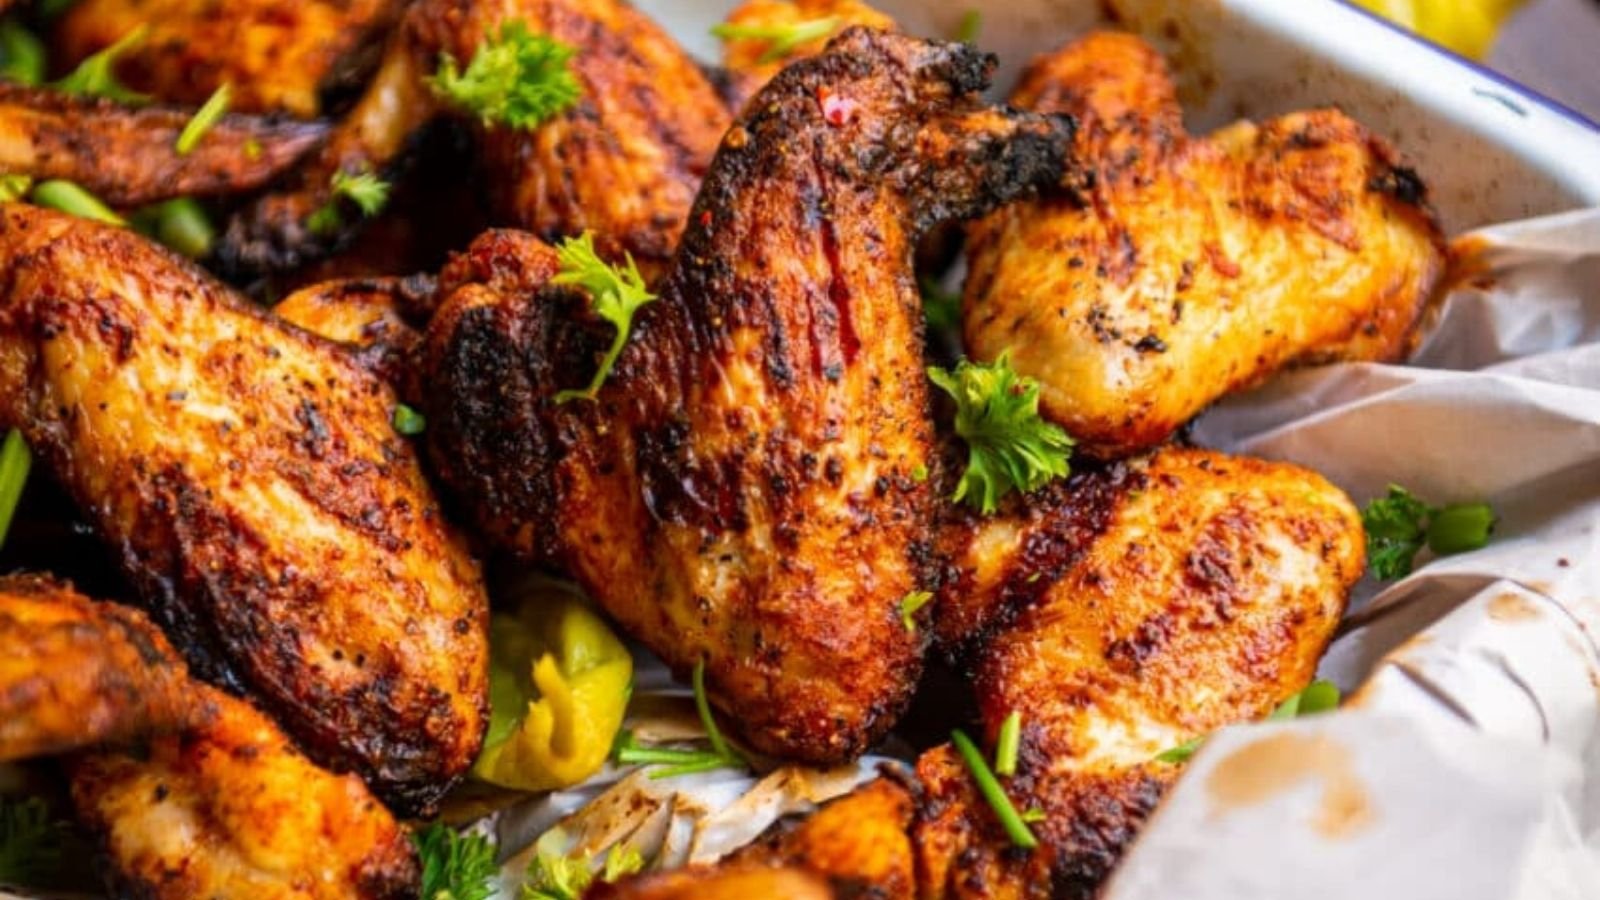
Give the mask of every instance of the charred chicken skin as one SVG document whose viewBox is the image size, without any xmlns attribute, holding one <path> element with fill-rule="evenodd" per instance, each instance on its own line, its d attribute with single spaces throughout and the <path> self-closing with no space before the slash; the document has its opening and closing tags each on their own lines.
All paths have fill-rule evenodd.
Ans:
<svg viewBox="0 0 1600 900">
<path fill-rule="evenodd" d="M 487 602 L 477 566 L 443 521 L 411 449 L 390 425 L 396 401 L 388 388 L 338 347 L 259 312 L 184 262 L 127 231 L 18 204 L 0 205 L 0 269 L 8 273 L 0 299 L 0 424 L 17 427 L 107 542 L 145 604 L 201 676 L 235 692 L 250 692 L 318 761 L 337 771 L 356 771 L 390 801 L 407 808 L 428 805 L 471 765 L 484 729 Z"/>
<path fill-rule="evenodd" d="M 0 578 L 0 734 L 0 762 L 53 754 L 100 744 L 129 742 L 147 736 L 172 732 L 207 719 L 215 711 L 188 695 L 193 686 L 187 671 L 158 629 L 136 610 L 91 601 L 63 584 L 41 577 L 15 576 Z"/>
<path fill-rule="evenodd" d="M 671 257 L 711 157 L 731 121 L 726 106 L 699 66 L 656 24 L 623 0 L 420 0 L 405 17 L 371 86 L 317 160 L 303 171 L 292 189 L 266 198 L 234 220 L 222 245 L 223 263 L 235 272 L 259 272 L 290 267 L 326 252 L 341 236 L 315 233 L 306 225 L 311 214 L 327 202 L 334 172 L 383 171 L 397 160 L 411 136 L 448 109 L 428 85 L 444 53 L 465 66 L 507 23 L 522 23 L 528 30 L 576 48 L 569 65 L 582 91 L 574 106 L 533 128 L 476 121 L 477 151 L 489 184 L 495 224 L 525 228 L 549 240 L 593 231 L 598 247 L 608 258 L 630 253 L 649 274 L 660 274 Z"/>
<path fill-rule="evenodd" d="M 1204 139 L 1184 132 L 1174 86 L 1160 56 L 1135 36 L 1101 32 L 1036 61 L 1013 97 L 1018 108 L 1073 114 L 1081 120 L 1076 149 L 1093 176 L 1058 196 L 1001 210 L 971 230 L 964 321 L 966 346 L 978 358 L 991 359 L 1008 350 L 1017 370 L 1042 382 L 1042 408 L 1094 455 L 1115 457 L 1158 444 L 1219 397 L 1263 381 L 1285 366 L 1341 360 L 1401 360 L 1413 346 L 1417 324 L 1443 269 L 1443 245 L 1420 182 L 1386 143 L 1334 109 L 1300 112 L 1258 125 L 1239 123 Z"/>
<path fill-rule="evenodd" d="M 1228 724 L 1261 718 L 1311 680 L 1365 561 L 1360 515 L 1343 493 L 1307 469 L 1196 450 L 1167 449 L 1146 460 L 1117 465 L 1034 496 L 991 519 L 950 525 L 941 543 L 952 569 L 939 595 L 940 610 L 964 609 L 952 620 L 976 626 L 968 633 L 943 632 L 942 640 L 965 645 L 986 733 L 991 743 L 1008 714 L 1020 711 L 1023 725 L 1018 771 L 1007 787 L 1017 809 L 1041 808 L 1045 818 L 1033 827 L 1041 845 L 1032 855 L 1016 856 L 960 760 L 948 747 L 928 752 L 917 767 L 928 797 L 916 835 L 925 897 L 1091 897 L 1181 767 L 1156 760 L 1158 754 Z"/>
<path fill-rule="evenodd" d="M 369 71 L 384 37 L 407 5 L 407 0 L 78 0 L 62 18 L 55 38 L 62 57 L 74 63 L 113 44 L 142 27 L 145 37 L 119 57 L 116 73 L 130 88 L 172 103 L 198 106 L 223 84 L 229 84 L 233 110 L 260 113 L 283 112 L 307 119 L 324 112 L 323 96 L 351 86 Z"/>
<path fill-rule="evenodd" d="M 479 241 L 440 279 L 445 302 L 428 329 L 420 363 L 435 467 L 485 534 L 513 553 L 566 566 L 611 614 L 682 674 L 704 660 L 710 696 L 752 745 L 774 755 L 826 763 L 856 756 L 883 734 L 902 710 L 918 677 L 922 639 L 902 626 L 898 602 L 924 582 L 933 497 L 919 474 L 932 452 L 933 433 L 920 351 L 922 318 L 910 261 L 916 235 L 931 222 L 974 215 L 1060 176 L 1072 132 L 1065 120 L 999 111 L 977 104 L 993 60 L 968 48 L 855 29 L 838 38 L 826 53 L 786 69 L 748 108 L 717 154 L 660 299 L 641 308 L 630 341 L 596 401 L 553 402 L 558 389 L 581 387 L 593 369 L 597 337 L 577 321 L 583 298 L 547 286 L 558 265 L 555 252 L 528 236 L 496 232 Z"/>
<path fill-rule="evenodd" d="M 244 702 L 191 679 L 184 664 L 154 625 L 138 610 L 90 600 L 65 585 L 41 577 L 0 577 L 0 635 L 7 650 L 0 667 L 0 760 L 86 750 L 68 762 L 74 804 L 83 823 L 100 843 L 115 895 L 177 900 L 197 897 L 302 900 L 414 898 L 418 873 L 404 830 L 356 777 L 329 774 L 300 755 L 271 721 Z M 103 745 L 137 745 L 126 753 Z"/>
<path fill-rule="evenodd" d="M 177 197 L 240 193 L 259 188 L 287 170 L 318 145 L 327 131 L 323 125 L 229 115 L 222 117 L 186 155 L 175 150 L 178 137 L 195 111 L 173 107 L 132 108 L 103 99 L 70 96 L 48 89 L 21 87 L 0 82 L 0 173 L 74 181 L 113 206 L 128 207 Z"/>
</svg>

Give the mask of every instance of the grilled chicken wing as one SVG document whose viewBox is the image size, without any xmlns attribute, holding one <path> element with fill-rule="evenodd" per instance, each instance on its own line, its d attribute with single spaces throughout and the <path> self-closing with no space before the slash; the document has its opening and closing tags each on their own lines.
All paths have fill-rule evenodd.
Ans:
<svg viewBox="0 0 1600 900">
<path fill-rule="evenodd" d="M 74 803 L 82 820 L 102 843 L 116 894 L 158 900 L 201 897 L 294 900 L 415 897 L 418 870 L 403 829 L 355 776 L 336 776 L 316 767 L 292 748 L 276 726 L 246 703 L 195 681 L 160 632 L 137 610 L 92 601 L 62 584 L 31 576 L 0 580 L 0 760 L 152 739 L 136 753 L 90 752 L 69 762 Z"/>
<path fill-rule="evenodd" d="M 939 594 L 940 612 L 974 631 L 941 634 L 948 643 L 966 643 L 986 733 L 992 740 L 1011 711 L 1022 713 L 1022 738 L 1017 775 L 1007 783 L 1017 809 L 1040 808 L 1046 817 L 1034 827 L 1042 848 L 1029 856 L 1015 856 L 953 750 L 932 750 L 917 766 L 929 803 L 916 833 L 927 897 L 1090 897 L 1179 770 L 1156 755 L 1227 724 L 1260 718 L 1310 681 L 1365 562 L 1359 513 L 1340 491 L 1306 469 L 1195 450 L 1167 449 L 1148 460 L 1116 466 L 1028 499 L 1008 514 L 950 527 L 943 542 L 954 570 Z"/>
<path fill-rule="evenodd" d="M 887 31 L 897 30 L 896 21 L 859 0 L 747 0 L 732 11 L 724 21 L 730 32 L 724 39 L 723 67 L 730 79 L 730 105 L 737 111 L 787 64 L 821 53 L 831 39 L 851 27 L 862 26 Z M 792 27 L 812 36 L 790 48 L 777 44 L 771 39 L 758 36 L 761 31 L 780 30 Z"/>
<path fill-rule="evenodd" d="M 921 641 L 898 620 L 898 602 L 922 582 L 931 493 L 917 477 L 934 439 L 920 354 L 921 311 L 909 260 L 917 232 L 931 221 L 974 214 L 1059 176 L 1070 139 L 1068 123 L 980 107 L 971 94 L 984 86 L 991 60 L 968 48 L 855 29 L 838 39 L 826 54 L 785 69 L 731 131 L 706 181 L 671 275 L 635 321 L 633 337 L 596 402 L 553 403 L 556 390 L 583 385 L 602 337 L 570 324 L 584 300 L 545 285 L 556 269 L 555 253 L 530 237 L 498 232 L 479 241 L 440 281 L 448 299 L 429 327 L 421 362 L 434 463 L 487 535 L 517 554 L 562 562 L 613 616 L 683 674 L 703 659 L 712 697 L 753 745 L 775 755 L 825 762 L 860 754 L 894 722 L 918 676 Z"/>
<path fill-rule="evenodd" d="M 63 17 L 55 38 L 62 57 L 74 63 L 118 41 L 139 27 L 148 28 L 145 38 L 120 57 L 116 74 L 132 88 L 171 102 L 198 106 L 223 84 L 231 85 L 231 107 L 242 112 L 284 112 L 308 119 L 323 111 L 322 97 L 358 81 L 374 60 L 383 37 L 407 5 L 407 0 L 78 0 Z"/>
<path fill-rule="evenodd" d="M 428 320 L 432 299 L 436 296 L 434 280 L 424 275 L 401 278 L 348 279 L 314 285 L 295 292 L 273 308 L 278 317 L 316 335 L 344 345 L 353 359 L 399 389 L 411 367 L 411 356 L 421 337 L 411 322 Z"/>
<path fill-rule="evenodd" d="M 249 690 L 322 764 L 355 772 L 404 808 L 428 804 L 472 763 L 484 730 L 487 602 L 477 567 L 443 521 L 410 448 L 390 426 L 395 400 L 387 388 L 336 347 L 253 309 L 182 261 L 129 232 L 17 204 L 0 205 L 0 268 L 9 273 L 0 300 L 0 422 L 18 428 L 112 547 L 125 574 L 201 675 L 235 691 Z"/>
<path fill-rule="evenodd" d="M 623 0 L 501 0 L 473 3 L 462 0 L 421 0 L 408 14 L 371 86 L 317 161 L 306 168 L 293 190 L 267 197 L 232 222 L 220 248 L 224 265 L 237 274 L 287 268 L 326 252 L 341 236 L 312 233 L 305 220 L 328 199 L 328 181 L 336 171 L 384 170 L 396 160 L 410 136 L 442 112 L 426 83 L 445 52 L 464 64 L 507 22 L 520 22 L 578 50 L 570 65 L 583 90 L 577 105 L 532 130 L 477 123 L 478 150 L 489 186 L 495 224 L 523 227 L 549 239 L 594 231 L 599 250 L 611 257 L 630 252 L 651 276 L 660 272 L 670 258 L 710 159 L 731 117 L 699 66 L 658 26 Z"/>
<path fill-rule="evenodd" d="M 878 900 L 909 900 L 917 896 L 913 854 L 909 833 L 917 807 L 912 792 L 892 779 L 882 777 L 829 804 L 786 831 L 770 835 L 714 867 L 694 867 L 597 886 L 587 895 L 590 900 L 701 900 L 761 897 L 770 900 L 804 900 L 808 898 L 869 897 Z"/>
<path fill-rule="evenodd" d="M 56 753 L 107 743 L 122 743 L 157 734 L 168 733 L 205 721 L 214 711 L 188 694 L 194 684 L 161 633 L 135 610 L 91 601 L 66 586 L 42 577 L 0 577 L 0 713 L 0 762 Z"/>
<path fill-rule="evenodd" d="M 1243 122 L 1202 140 L 1185 134 L 1172 82 L 1158 54 L 1133 36 L 1105 33 L 1091 36 L 1035 63 L 1012 99 L 1021 108 L 1070 113 L 1082 120 L 1077 149 L 1094 176 L 1067 195 L 1004 209 L 972 229 L 963 323 L 968 350 L 987 360 L 1009 349 L 1016 369 L 1042 383 L 1042 408 L 1094 454 L 1115 457 L 1157 444 L 1222 395 L 1260 382 L 1287 365 L 1342 360 L 1396 360 L 1410 352 L 1421 314 L 1442 271 L 1443 245 L 1418 178 L 1397 163 L 1391 147 L 1336 110 L 1303 111 L 1258 126 Z"/>
<path fill-rule="evenodd" d="M 260 187 L 287 170 L 321 142 L 327 130 L 321 124 L 278 121 L 235 115 L 223 116 L 187 155 L 176 152 L 176 140 L 194 113 L 189 109 L 150 107 L 134 109 L 102 99 L 68 96 L 52 90 L 23 87 L 0 82 L 0 173 L 72 180 L 114 206 L 133 206 L 181 196 L 199 196 L 244 192 Z"/>
</svg>

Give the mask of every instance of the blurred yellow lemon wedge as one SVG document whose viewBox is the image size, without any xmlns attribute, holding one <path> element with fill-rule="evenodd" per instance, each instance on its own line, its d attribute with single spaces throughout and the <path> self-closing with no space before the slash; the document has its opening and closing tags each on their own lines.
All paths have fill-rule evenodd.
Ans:
<svg viewBox="0 0 1600 900">
<path fill-rule="evenodd" d="M 1456 52 L 1474 59 L 1482 59 L 1488 55 L 1500 26 L 1527 0 L 1355 0 L 1359 4 Z"/>
</svg>

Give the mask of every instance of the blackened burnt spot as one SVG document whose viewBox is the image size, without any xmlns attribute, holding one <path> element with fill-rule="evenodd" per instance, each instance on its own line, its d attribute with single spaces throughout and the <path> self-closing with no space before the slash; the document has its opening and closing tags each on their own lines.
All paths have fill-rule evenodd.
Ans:
<svg viewBox="0 0 1600 900">
<path fill-rule="evenodd" d="M 1368 185 L 1369 190 L 1388 195 L 1400 202 L 1413 206 L 1421 207 L 1426 203 L 1428 195 L 1426 184 L 1414 170 L 1408 167 L 1395 166 L 1387 168 L 1372 179 Z"/>
</svg>

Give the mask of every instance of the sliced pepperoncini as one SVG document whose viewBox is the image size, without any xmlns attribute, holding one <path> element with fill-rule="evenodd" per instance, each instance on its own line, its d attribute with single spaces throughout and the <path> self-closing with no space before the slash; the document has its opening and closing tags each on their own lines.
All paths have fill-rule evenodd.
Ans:
<svg viewBox="0 0 1600 900">
<path fill-rule="evenodd" d="M 572 587 L 544 579 L 529 580 L 516 609 L 491 618 L 490 691 L 491 716 L 484 747 L 474 765 L 473 774 L 483 781 L 514 789 L 532 791 L 554 790 L 580 783 L 602 769 L 621 724 L 631 691 L 632 659 L 624 645 Z"/>
</svg>

